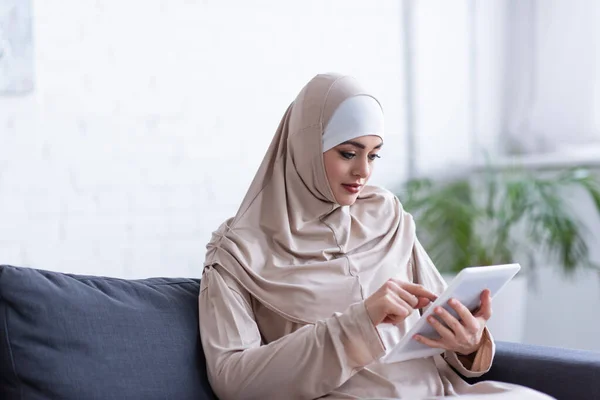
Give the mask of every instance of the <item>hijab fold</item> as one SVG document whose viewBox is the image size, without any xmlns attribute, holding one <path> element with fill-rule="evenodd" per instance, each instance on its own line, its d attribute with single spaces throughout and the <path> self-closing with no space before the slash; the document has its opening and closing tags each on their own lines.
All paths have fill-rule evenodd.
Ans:
<svg viewBox="0 0 600 400">
<path fill-rule="evenodd" d="M 323 132 L 335 111 L 345 100 L 357 96 L 373 96 L 361 87 L 353 77 L 334 74 L 321 74 L 313 78 L 302 90 L 286 111 L 264 158 L 236 215 L 223 223 L 214 233 L 207 247 L 205 267 L 219 265 L 265 306 L 293 322 L 312 323 L 346 309 L 350 304 L 363 300 L 401 270 L 406 274 L 415 240 L 415 227 L 411 216 L 404 212 L 398 200 L 392 193 L 374 186 L 365 186 L 356 202 L 349 207 L 337 204 L 327 180 L 323 159 Z"/>
</svg>

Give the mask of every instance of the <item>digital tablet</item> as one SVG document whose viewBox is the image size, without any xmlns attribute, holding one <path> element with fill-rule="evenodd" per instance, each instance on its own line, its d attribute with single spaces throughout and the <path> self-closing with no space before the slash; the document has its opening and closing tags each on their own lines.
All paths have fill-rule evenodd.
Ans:
<svg viewBox="0 0 600 400">
<path fill-rule="evenodd" d="M 443 349 L 432 348 L 415 340 L 413 336 L 417 334 L 430 338 L 439 338 L 439 334 L 427 321 L 427 317 L 433 314 L 433 310 L 439 305 L 448 311 L 456 318 L 457 312 L 447 303 L 449 299 L 454 298 L 458 300 L 472 312 L 480 306 L 480 297 L 482 290 L 490 289 L 492 298 L 515 276 L 520 269 L 520 264 L 506 264 L 493 266 L 477 267 L 471 267 L 461 270 L 444 292 L 436 300 L 401 340 L 384 358 L 383 362 L 387 363 L 403 361 L 416 358 L 427 357 L 443 353 Z"/>
</svg>

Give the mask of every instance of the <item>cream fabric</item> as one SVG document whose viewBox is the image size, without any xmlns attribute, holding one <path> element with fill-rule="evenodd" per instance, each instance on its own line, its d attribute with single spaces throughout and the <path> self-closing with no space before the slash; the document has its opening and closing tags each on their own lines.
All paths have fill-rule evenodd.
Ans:
<svg viewBox="0 0 600 400">
<path fill-rule="evenodd" d="M 472 365 L 464 366 L 455 354 L 389 364 L 380 363 L 378 359 L 408 331 L 419 317 L 418 311 L 396 326 L 373 326 L 363 301 L 391 277 L 409 281 L 416 280 L 435 293 L 442 293 L 445 283 L 416 239 L 414 222 L 392 193 L 380 188 L 366 186 L 354 206 L 342 206 L 336 204 L 325 174 L 322 151 L 323 128 L 342 101 L 360 95 L 370 96 L 350 77 L 328 74 L 317 76 L 307 84 L 285 113 L 269 149 L 236 215 L 221 225 L 208 245 L 199 299 L 200 329 L 210 382 L 220 399 L 253 398 L 259 399 L 357 398 L 433 398 L 444 395 L 459 394 L 517 394 L 523 399 L 544 397 L 526 389 L 499 383 L 483 383 L 470 387 L 449 368 L 449 363 L 466 376 L 477 376 L 488 370 L 493 360 L 494 344 L 489 332 Z"/>
<path fill-rule="evenodd" d="M 335 111 L 325 128 L 323 135 L 323 153 L 344 142 L 359 137 L 369 135 L 377 135 L 384 141 L 384 118 L 383 111 L 380 104 L 373 97 L 369 96 L 360 95 L 351 97 L 343 101 Z"/>
<path fill-rule="evenodd" d="M 434 399 L 457 395 L 469 399 L 550 399 L 550 397 L 523 387 L 499 382 L 486 381 L 473 385 L 467 384 L 450 366 L 466 377 L 479 376 L 488 371 L 493 361 L 494 345 L 491 335 L 487 331 L 484 344 L 477 353 L 471 365 L 463 365 L 455 353 L 449 352 L 439 356 L 388 364 L 379 361 L 386 350 L 384 343 L 393 346 L 394 335 L 388 326 L 375 330 L 362 301 L 350 304 L 343 310 L 312 324 L 301 324 L 290 321 L 263 305 L 238 283 L 222 266 L 207 267 L 202 279 L 199 300 L 200 330 L 210 383 L 221 400 L 236 399 Z M 418 243 L 415 249 L 419 278 L 429 290 L 439 294 L 445 289 L 445 283 Z M 411 263 L 397 269 L 396 278 L 413 281 Z M 411 327 L 419 317 L 417 310 L 407 320 L 401 332 Z M 381 332 L 387 335 L 385 341 L 380 339 Z"/>
<path fill-rule="evenodd" d="M 360 95 L 370 95 L 351 77 L 327 74 L 317 76 L 306 85 L 285 113 L 266 155 L 236 215 L 221 225 L 208 245 L 205 266 L 220 265 L 262 304 L 291 321 L 302 323 L 313 323 L 345 309 L 379 288 L 402 265 L 407 265 L 415 239 L 415 228 L 412 218 L 403 211 L 396 197 L 386 190 L 372 186 L 365 186 L 355 204 L 349 207 L 337 205 L 327 180 L 323 162 L 322 145 L 323 128 L 339 105 L 346 99 Z"/>
</svg>

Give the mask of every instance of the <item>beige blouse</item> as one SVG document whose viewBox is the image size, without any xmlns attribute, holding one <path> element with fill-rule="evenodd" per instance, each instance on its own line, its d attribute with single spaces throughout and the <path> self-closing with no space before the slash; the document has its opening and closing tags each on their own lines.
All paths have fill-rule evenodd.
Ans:
<svg viewBox="0 0 600 400">
<path fill-rule="evenodd" d="M 486 328 L 483 344 L 472 360 L 461 360 L 454 352 L 447 352 L 442 356 L 415 359 L 397 363 L 385 363 L 384 355 L 402 335 L 402 331 L 392 326 L 373 326 L 363 302 L 352 304 L 344 311 L 314 324 L 302 325 L 290 322 L 260 304 L 219 265 L 206 268 L 202 278 L 199 299 L 200 329 L 210 382 L 214 391 L 220 399 L 312 399 L 316 398 L 339 399 L 390 398 L 427 399 L 453 395 L 467 395 L 472 398 L 546 399 L 550 397 L 526 388 L 499 382 L 481 382 L 475 385 L 467 385 L 449 365 L 465 377 L 480 376 L 490 369 L 494 354 L 494 341 Z M 445 283 L 436 270 L 420 272 L 426 287 L 438 295 L 445 287 Z M 406 320 L 406 330 L 420 317 L 416 311 Z"/>
</svg>

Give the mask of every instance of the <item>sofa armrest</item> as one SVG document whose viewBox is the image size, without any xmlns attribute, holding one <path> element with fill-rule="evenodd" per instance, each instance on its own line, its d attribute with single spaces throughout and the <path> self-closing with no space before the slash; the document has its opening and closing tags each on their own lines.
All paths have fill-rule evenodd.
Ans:
<svg viewBox="0 0 600 400">
<path fill-rule="evenodd" d="M 483 380 L 491 380 L 507 382 L 529 387 L 548 394 L 558 399 L 588 399 L 595 394 L 600 393 L 600 352 L 579 350 L 504 342 L 496 342 L 496 355 L 490 372 L 478 378 L 467 380 L 471 383 Z"/>
</svg>

